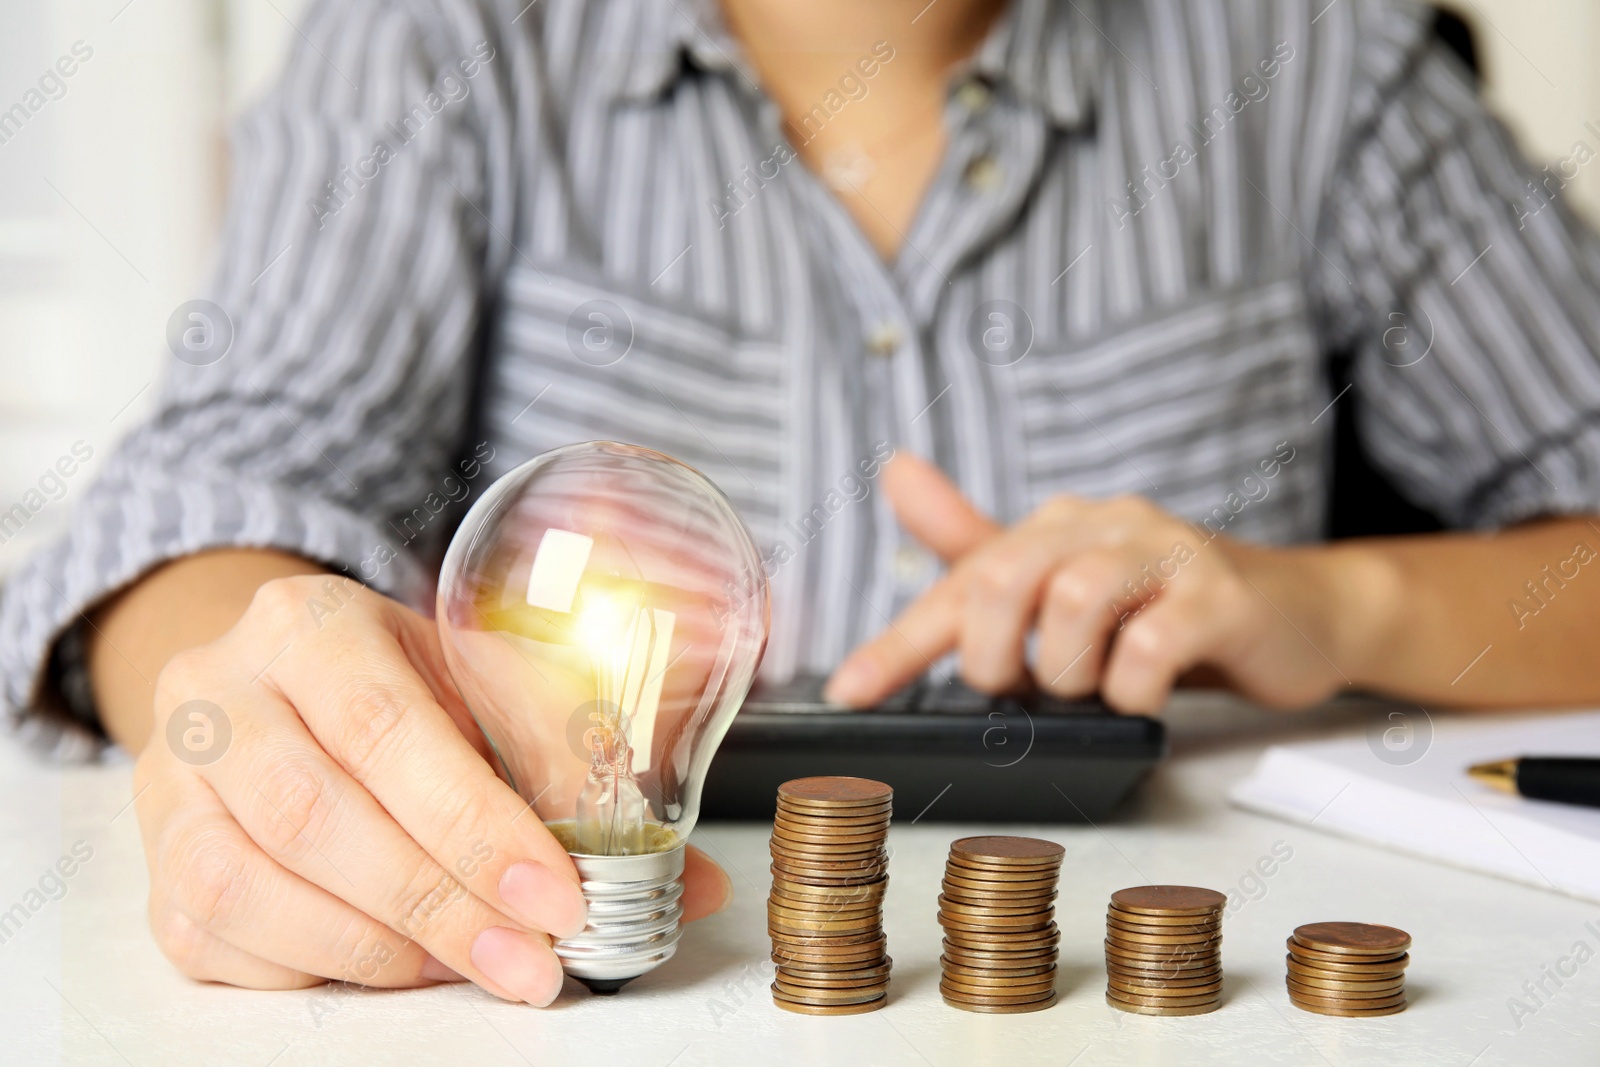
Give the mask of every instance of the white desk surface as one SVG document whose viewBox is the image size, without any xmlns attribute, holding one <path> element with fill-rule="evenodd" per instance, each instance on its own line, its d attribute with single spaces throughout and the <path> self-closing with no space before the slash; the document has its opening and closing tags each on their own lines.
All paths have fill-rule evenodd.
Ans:
<svg viewBox="0 0 1600 1067">
<path fill-rule="evenodd" d="M 1346 706 L 1293 720 L 1199 698 L 1172 709 L 1174 755 L 1116 820 L 1101 825 L 1010 828 L 1058 840 L 1068 849 L 1056 917 L 1063 930 L 1059 1002 L 1043 1013 L 991 1016 L 946 1007 L 937 993 L 939 938 L 934 899 L 949 840 L 988 827 L 908 822 L 925 799 L 900 797 L 885 921 L 895 963 L 888 1006 L 874 1014 L 836 1018 L 799 1017 L 774 1008 L 767 990 L 765 828 L 751 824 L 708 824 L 694 839 L 730 868 L 738 896 L 730 910 L 688 928 L 676 958 L 611 999 L 593 998 L 574 984 L 546 1011 L 508 1004 L 467 986 L 369 993 L 331 986 L 302 992 L 258 992 L 188 982 L 161 958 L 144 925 L 146 878 L 124 765 L 54 772 L 8 750 L 0 756 L 0 910 L 10 908 L 75 841 L 95 850 L 60 900 L 46 902 L 0 950 L 0 1060 L 6 1063 L 336 1065 L 419 1062 L 482 1065 L 852 1064 L 1246 1064 L 1558 1065 L 1600 1063 L 1600 958 L 1589 960 L 1537 1005 L 1522 989 L 1583 941 L 1600 952 L 1600 906 L 1429 863 L 1230 808 L 1221 796 L 1272 740 L 1360 732 L 1370 712 Z M 1154 882 L 1195 884 L 1232 892 L 1279 840 L 1294 850 L 1259 893 L 1225 918 L 1225 1001 L 1217 1012 L 1194 1018 L 1145 1018 L 1106 1006 L 1101 947 L 1106 899 L 1118 887 Z M 1322 1018 L 1291 1007 L 1283 987 L 1284 939 L 1301 922 L 1350 918 L 1398 925 L 1414 935 L 1410 1009 L 1397 1016 L 1366 1020 Z M 1509 1001 L 1520 996 L 1534 1012 L 1514 1020 Z"/>
</svg>

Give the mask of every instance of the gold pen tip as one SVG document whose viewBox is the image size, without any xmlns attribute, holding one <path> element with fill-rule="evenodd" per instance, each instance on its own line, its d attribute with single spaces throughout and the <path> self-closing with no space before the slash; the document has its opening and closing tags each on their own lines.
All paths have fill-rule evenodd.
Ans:
<svg viewBox="0 0 1600 1067">
<path fill-rule="evenodd" d="M 1501 760 L 1472 765 L 1466 770 L 1470 776 L 1485 783 L 1509 792 L 1515 792 L 1517 760 Z"/>
</svg>

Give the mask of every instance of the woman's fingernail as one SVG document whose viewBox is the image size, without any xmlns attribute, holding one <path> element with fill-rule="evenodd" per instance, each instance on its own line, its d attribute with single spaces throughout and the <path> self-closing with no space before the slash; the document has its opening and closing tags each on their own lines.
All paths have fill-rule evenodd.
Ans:
<svg viewBox="0 0 1600 1067">
<path fill-rule="evenodd" d="M 833 675 L 828 682 L 824 691 L 824 698 L 831 703 L 850 704 L 856 701 L 862 693 L 867 692 L 874 679 L 874 672 L 871 665 L 865 661 L 856 659 L 847 659 Z"/>
<path fill-rule="evenodd" d="M 432 955 L 426 955 L 419 971 L 420 977 L 426 980 L 444 982 L 454 982 L 465 981 L 464 977 L 442 963 Z"/>
<path fill-rule="evenodd" d="M 710 914 L 718 914 L 729 909 L 734 901 L 734 889 L 733 884 L 725 872 L 721 872 L 724 885 L 724 892 L 720 903 Z"/>
<path fill-rule="evenodd" d="M 526 934 L 503 927 L 492 927 L 481 932 L 473 942 L 470 957 L 474 965 L 489 979 L 510 994 L 534 1006 L 545 1006 L 552 1002 L 560 992 L 564 976 L 559 960 L 549 948 L 536 942 Z"/>
<path fill-rule="evenodd" d="M 532 861 L 523 861 L 509 865 L 498 883 L 498 890 L 502 901 L 513 916 L 531 927 L 547 932 L 557 937 L 571 937 L 584 930 L 587 914 L 587 903 L 577 884 L 546 866 Z"/>
</svg>

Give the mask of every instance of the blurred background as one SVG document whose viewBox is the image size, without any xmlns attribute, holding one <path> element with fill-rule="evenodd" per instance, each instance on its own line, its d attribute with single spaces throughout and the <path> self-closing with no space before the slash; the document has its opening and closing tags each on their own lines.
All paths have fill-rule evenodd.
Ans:
<svg viewBox="0 0 1600 1067">
<path fill-rule="evenodd" d="M 17 531 L 0 524 L 0 574 L 65 521 L 70 506 L 119 437 L 147 413 L 169 354 L 164 343 L 167 321 L 179 304 L 199 294 L 228 184 L 228 124 L 269 87 L 310 0 L 8 0 L 0 6 L 0 521 L 62 456 L 92 449 L 93 459 Z M 1459 0 L 1445 5 L 1472 26 L 1491 104 L 1516 133 L 1526 152 L 1542 165 L 1570 157 L 1579 143 L 1600 153 L 1600 5 L 1593 0 Z M 1583 167 L 1566 194 L 1593 221 L 1600 221 L 1600 167 Z"/>
</svg>

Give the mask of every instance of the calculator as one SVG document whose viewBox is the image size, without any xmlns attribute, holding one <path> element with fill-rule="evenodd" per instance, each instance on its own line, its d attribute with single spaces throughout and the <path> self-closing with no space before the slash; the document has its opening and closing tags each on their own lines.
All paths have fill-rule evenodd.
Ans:
<svg viewBox="0 0 1600 1067">
<path fill-rule="evenodd" d="M 783 685 L 754 689 L 736 716 L 711 765 L 701 802 L 701 819 L 771 820 L 778 785 L 793 778 L 840 775 L 878 779 L 893 787 L 896 822 L 1084 823 L 1105 819 L 1167 751 L 1164 724 L 1156 718 L 1117 714 L 1097 699 L 1061 700 L 1046 695 L 990 696 L 953 681 L 923 679 L 875 707 L 856 711 L 829 704 L 821 697 L 825 678 L 805 675 Z"/>
</svg>

